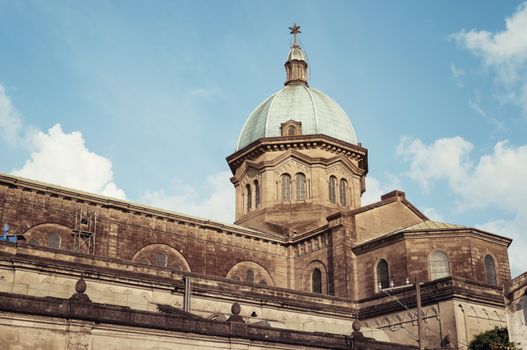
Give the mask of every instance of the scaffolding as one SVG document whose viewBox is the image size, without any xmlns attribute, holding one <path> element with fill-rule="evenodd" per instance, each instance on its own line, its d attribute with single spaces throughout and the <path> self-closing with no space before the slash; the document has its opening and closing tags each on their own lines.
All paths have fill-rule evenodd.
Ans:
<svg viewBox="0 0 527 350">
<path fill-rule="evenodd" d="M 89 213 L 86 209 L 80 209 L 76 212 L 75 221 L 75 227 L 73 231 L 74 240 L 73 245 L 73 251 L 80 252 L 90 254 L 95 254 L 96 231 L 97 225 L 97 212 L 93 212 Z"/>
</svg>

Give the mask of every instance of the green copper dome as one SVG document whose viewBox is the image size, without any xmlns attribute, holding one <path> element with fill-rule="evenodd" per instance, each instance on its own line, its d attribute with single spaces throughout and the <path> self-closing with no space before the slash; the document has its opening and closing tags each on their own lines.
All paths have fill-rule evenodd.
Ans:
<svg viewBox="0 0 527 350">
<path fill-rule="evenodd" d="M 355 132 L 349 118 L 341 107 L 332 99 L 318 90 L 308 87 L 308 67 L 307 58 L 298 44 L 297 36 L 300 32 L 300 26 L 294 24 L 290 29 L 294 37 L 294 43 L 290 50 L 285 64 L 286 76 L 285 87 L 274 94 L 261 103 L 251 114 L 245 123 L 238 140 L 237 149 L 238 150 L 261 138 L 281 136 L 281 124 L 292 120 L 301 123 L 302 135 L 323 134 L 353 144 L 357 144 Z"/>
<path fill-rule="evenodd" d="M 289 84 L 262 102 L 251 114 L 247 120 L 240 134 L 237 146 L 237 151 L 260 138 L 281 136 L 281 124 L 290 120 L 302 122 L 302 135 L 317 134 L 323 134 L 350 143 L 357 144 L 356 135 L 350 120 L 342 108 L 331 98 L 319 91 L 302 84 Z"/>
</svg>

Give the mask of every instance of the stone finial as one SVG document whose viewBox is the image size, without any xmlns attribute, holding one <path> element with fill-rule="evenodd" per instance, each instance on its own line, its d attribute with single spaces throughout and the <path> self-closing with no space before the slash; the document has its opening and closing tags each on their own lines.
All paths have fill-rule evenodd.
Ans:
<svg viewBox="0 0 527 350">
<path fill-rule="evenodd" d="M 86 283 L 82 276 L 81 277 L 76 283 L 75 288 L 76 293 L 83 294 L 86 290 Z"/>
<path fill-rule="evenodd" d="M 362 332 L 360 332 L 361 326 L 361 324 L 359 320 L 354 320 L 352 324 L 352 328 L 353 330 L 352 334 L 352 338 L 356 339 L 365 338 Z"/>
<path fill-rule="evenodd" d="M 231 307 L 231 311 L 233 315 L 239 315 L 241 311 L 241 307 L 239 303 L 235 302 L 236 303 L 233 303 Z"/>
<path fill-rule="evenodd" d="M 85 294 L 86 288 L 87 286 L 85 281 L 82 276 L 81 276 L 79 280 L 77 281 L 75 285 L 75 289 L 76 293 L 71 296 L 70 301 L 85 303 L 91 303 L 91 301 L 87 294 Z"/>
<path fill-rule="evenodd" d="M 232 304 L 231 309 L 232 314 L 228 319 L 229 322 L 239 322 L 244 323 L 243 317 L 239 315 L 241 311 L 241 307 L 239 303 L 236 302 Z"/>
</svg>

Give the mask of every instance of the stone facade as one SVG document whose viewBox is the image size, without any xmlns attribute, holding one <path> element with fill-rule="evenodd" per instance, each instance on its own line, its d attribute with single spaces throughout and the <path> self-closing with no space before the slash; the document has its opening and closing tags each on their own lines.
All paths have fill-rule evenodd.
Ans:
<svg viewBox="0 0 527 350">
<path fill-rule="evenodd" d="M 268 119 L 255 121 L 244 140 L 251 140 L 227 158 L 236 195 L 236 223 L 231 225 L 7 175 L 0 173 L 0 226 L 6 225 L 11 242 L 0 241 L 0 344 L 9 349 L 124 349 L 206 348 L 255 349 L 266 348 L 405 349 L 416 345 L 417 320 L 415 279 L 421 283 L 424 347 L 465 349 L 474 335 L 506 322 L 502 288 L 511 279 L 507 251 L 510 239 L 476 229 L 430 220 L 406 199 L 404 192 L 394 191 L 383 195 L 377 203 L 361 206 L 368 166 L 368 151 L 357 140 L 350 122 L 335 102 L 316 90 L 307 90 L 307 62 L 299 47 L 294 47 L 288 59 L 287 92 L 282 93 L 279 104 L 309 100 L 311 105 L 293 112 L 290 119 L 274 121 L 277 129 L 271 135 L 254 140 L 252 132 L 266 123 Z M 80 277 L 88 284 L 85 294 L 74 288 Z M 359 337 L 356 320 L 363 322 L 362 334 L 378 342 Z M 241 304 L 239 312 L 232 316 L 231 305 Z M 274 117 L 291 112 L 284 106 Z M 312 130 L 321 130 L 327 133 L 307 133 L 309 122 Z M 513 304 L 517 305 L 517 292 L 511 292 Z M 342 135 L 348 142 L 327 135 Z M 256 117 L 269 118 L 265 113 L 255 113 Z M 29 328 L 36 330 L 24 338 Z"/>
<path fill-rule="evenodd" d="M 521 275 L 506 283 L 504 291 L 505 293 L 507 324 L 510 340 L 518 344 L 523 349 L 527 349 L 527 271 Z"/>
<path fill-rule="evenodd" d="M 480 331 L 505 322 L 500 287 L 510 275 L 507 254 L 508 239 L 474 229 L 431 222 L 405 199 L 404 193 L 397 191 L 383 196 L 381 201 L 368 206 L 339 211 L 327 217 L 325 225 L 302 233 L 290 234 L 267 232 L 235 225 L 227 225 L 44 184 L 7 175 L 0 175 L 0 218 L 10 226 L 10 232 L 25 238 L 14 245 L 7 243 L 0 245 L 2 263 L 0 291 L 38 297 L 67 297 L 72 294 L 75 281 L 82 274 L 90 282 L 87 292 L 94 301 L 154 312 L 159 304 L 179 308 L 183 307 L 183 276 L 193 277 L 192 313 L 207 318 L 225 319 L 233 302 L 242 303 L 242 315 L 251 322 L 263 322 L 297 331 L 321 331 L 334 334 L 352 334 L 351 323 L 356 317 L 366 322 L 364 332 L 379 339 L 411 345 L 416 343 L 407 333 L 416 334 L 414 311 L 402 310 L 378 288 L 377 264 L 382 259 L 388 262 L 388 279 L 397 287 L 417 277 L 432 289 L 423 292 L 425 319 L 430 330 L 424 340 L 431 345 L 440 344 L 448 334 L 451 340 L 465 344 Z M 430 270 L 430 254 L 437 249 L 449 256 L 450 282 L 433 279 Z M 76 246 L 75 238 L 82 224 L 79 219 L 80 212 L 86 217 L 97 217 L 93 236 L 94 254 L 89 254 L 88 243 Z M 491 254 L 496 262 L 497 287 L 486 283 L 484 256 Z M 410 287 L 403 287 L 409 310 L 415 310 L 414 290 Z M 321 287 L 320 294 L 313 294 L 313 272 L 316 268 L 320 271 Z M 447 295 L 444 301 L 437 291 L 442 284 Z M 388 292 L 398 294 L 398 289 L 387 288 Z"/>
</svg>

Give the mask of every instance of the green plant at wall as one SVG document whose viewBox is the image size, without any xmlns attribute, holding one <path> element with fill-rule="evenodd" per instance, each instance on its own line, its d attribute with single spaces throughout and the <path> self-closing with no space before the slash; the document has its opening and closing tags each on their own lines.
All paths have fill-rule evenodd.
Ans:
<svg viewBox="0 0 527 350">
<path fill-rule="evenodd" d="M 469 350 L 521 350 L 517 345 L 509 340 L 508 331 L 506 327 L 500 327 L 496 326 L 494 329 L 487 331 L 483 332 L 473 338 L 469 345 Z"/>
</svg>

